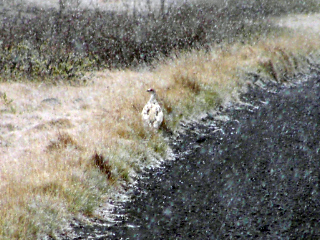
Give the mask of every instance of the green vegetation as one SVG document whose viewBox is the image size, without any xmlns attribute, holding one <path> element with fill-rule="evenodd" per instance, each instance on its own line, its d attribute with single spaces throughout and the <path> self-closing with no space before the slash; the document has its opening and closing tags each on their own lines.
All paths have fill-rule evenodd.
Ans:
<svg viewBox="0 0 320 240">
<path fill-rule="evenodd" d="M 55 139 L 42 148 L 42 139 L 29 145 L 30 149 L 23 154 L 13 169 L 10 161 L 0 174 L 1 186 L 0 239 L 29 239 L 40 238 L 45 234 L 54 238 L 58 231 L 62 230 L 74 215 L 81 214 L 88 216 L 95 215 L 94 209 L 107 197 L 110 189 L 116 190 L 120 181 L 129 181 L 131 173 L 158 159 L 166 157 L 168 147 L 162 135 L 166 130 L 175 130 L 180 120 L 217 107 L 230 100 L 237 101 L 237 95 L 241 89 L 252 83 L 250 77 L 255 76 L 264 81 L 286 81 L 300 73 L 309 73 L 311 64 L 317 64 L 320 46 L 319 38 L 280 29 L 265 18 L 289 13 L 317 11 L 320 7 L 317 0 L 302 1 L 250 0 L 244 3 L 234 0 L 230 0 L 227 5 L 202 2 L 197 4 L 186 3 L 177 8 L 165 8 L 159 12 L 135 13 L 84 9 L 80 10 L 26 8 L 14 14 L 2 8 L 0 32 L 0 68 L 1 86 L 7 86 L 18 80 L 29 87 L 25 92 L 41 88 L 27 79 L 43 82 L 54 80 L 56 84 L 47 88 L 61 98 L 66 95 L 74 99 L 67 99 L 61 104 L 51 108 L 30 107 L 31 119 L 37 118 L 40 111 L 52 111 L 58 116 L 65 112 L 69 102 L 84 101 L 86 95 L 92 96 L 90 104 L 86 102 L 75 110 L 80 112 L 75 119 L 50 120 L 28 131 L 58 132 Z M 166 126 L 158 133 L 147 132 L 142 126 L 140 113 L 146 99 L 142 92 L 150 85 L 157 89 L 160 101 L 166 114 Z M 75 80 L 87 71 L 94 71 L 93 83 L 72 87 L 64 84 L 65 80 Z M 14 103 L 18 109 L 20 99 L 11 97 L 12 92 L 5 92 L 0 99 L 8 108 Z M 21 118 L 25 117 L 26 112 L 20 110 Z M 81 99 L 74 97 L 82 91 Z"/>
<path fill-rule="evenodd" d="M 185 3 L 178 7 L 163 8 L 157 11 L 145 12 L 117 11 L 98 9 L 80 9 L 76 10 L 63 7 L 64 1 L 60 1 L 61 5 L 59 9 L 51 8 L 25 7 L 21 4 L 12 6 L 13 12 L 4 7 L 1 12 L 0 41 L 0 76 L 3 81 L 25 78 L 42 80 L 47 78 L 60 79 L 70 79 L 81 76 L 81 72 L 110 68 L 124 68 L 133 67 L 150 62 L 157 58 L 170 55 L 173 50 L 194 49 L 201 48 L 212 43 L 246 41 L 254 36 L 267 34 L 270 30 L 269 24 L 262 20 L 266 17 L 287 13 L 316 11 L 320 4 L 315 0 L 297 1 L 293 0 L 279 1 L 274 0 L 244 1 L 229 0 L 225 3 L 211 3 L 204 1 L 197 3 Z"/>
</svg>

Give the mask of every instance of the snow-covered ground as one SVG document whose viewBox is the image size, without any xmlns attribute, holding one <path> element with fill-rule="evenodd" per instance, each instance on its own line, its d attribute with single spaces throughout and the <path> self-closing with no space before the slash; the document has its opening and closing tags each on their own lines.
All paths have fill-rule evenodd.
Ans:
<svg viewBox="0 0 320 240">
<path fill-rule="evenodd" d="M 320 33 L 320 14 L 293 14 L 291 15 L 286 16 L 288 17 L 283 17 L 275 19 L 279 26 L 283 27 L 287 27 L 295 29 L 301 29 L 299 30 L 309 31 L 313 33 Z"/>
</svg>

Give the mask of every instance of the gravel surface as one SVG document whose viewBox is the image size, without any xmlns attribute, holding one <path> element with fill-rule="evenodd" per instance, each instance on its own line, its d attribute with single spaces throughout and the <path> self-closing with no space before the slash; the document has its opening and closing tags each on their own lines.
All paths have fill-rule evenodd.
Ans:
<svg viewBox="0 0 320 240">
<path fill-rule="evenodd" d="M 164 162 L 161 167 L 148 171 L 138 179 L 130 200 L 116 206 L 114 214 L 118 216 L 112 224 L 101 221 L 89 226 L 82 225 L 74 226 L 75 235 L 74 239 L 320 239 L 320 93 L 320 76 L 314 76 L 300 82 L 289 86 L 269 83 L 264 90 L 255 86 L 240 98 L 246 104 L 238 104 L 223 110 L 216 116 L 208 115 L 199 121 L 181 125 L 184 130 L 173 138 L 171 144 L 177 160 Z"/>
<path fill-rule="evenodd" d="M 110 222 L 97 220 L 88 226 L 84 224 L 73 225 L 74 237 L 64 239 L 320 239 L 320 198 L 319 194 L 320 160 L 320 109 L 319 76 L 312 76 L 305 82 L 289 87 L 270 83 L 267 90 L 256 88 L 242 96 L 242 100 L 252 105 L 239 105 L 220 112 L 220 122 L 217 117 L 209 115 L 201 121 L 184 125 L 185 131 L 172 140 L 172 146 L 177 157 L 175 161 L 165 162 L 161 168 L 152 170 L 141 176 L 132 194 L 132 201 L 127 202 L 111 203 L 117 210 L 112 214 L 119 217 Z M 315 15 L 294 15 L 286 18 L 274 19 L 279 25 L 301 30 L 314 34 L 319 33 L 319 14 Z"/>
<path fill-rule="evenodd" d="M 220 121 L 209 115 L 200 122 L 186 125 L 184 133 L 179 134 L 172 143 L 177 159 L 171 162 L 166 162 L 161 168 L 149 171 L 138 183 L 131 202 L 127 202 L 122 210 L 126 217 L 120 224 L 100 230 L 113 232 L 113 239 L 320 239 L 320 193 L 319 189 L 320 163 L 320 77 L 312 77 L 308 81 L 289 86 L 269 85 L 268 91 L 257 88 L 242 96 L 242 100 L 251 105 L 239 105 L 222 111 L 225 121 Z"/>
</svg>

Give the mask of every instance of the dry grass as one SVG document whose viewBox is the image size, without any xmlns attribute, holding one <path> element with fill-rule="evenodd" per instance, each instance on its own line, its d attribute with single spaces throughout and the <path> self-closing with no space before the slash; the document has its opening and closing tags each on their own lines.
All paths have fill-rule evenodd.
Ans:
<svg viewBox="0 0 320 240">
<path fill-rule="evenodd" d="M 94 209 L 106 196 L 107 189 L 118 184 L 118 179 L 129 180 L 130 173 L 166 155 L 167 146 L 161 134 L 149 133 L 143 128 L 140 117 L 140 112 L 148 98 L 145 90 L 151 86 L 156 88 L 161 102 L 165 109 L 167 125 L 173 130 L 180 119 L 205 110 L 210 110 L 231 100 L 237 100 L 237 93 L 246 86 L 245 73 L 254 72 L 267 79 L 283 81 L 296 74 L 308 70 L 306 56 L 317 55 L 320 48 L 319 36 L 306 35 L 288 32 L 280 36 L 270 36 L 266 39 L 249 44 L 236 44 L 213 47 L 208 51 L 203 50 L 177 54 L 173 57 L 157 63 L 157 67 L 152 72 L 145 69 L 138 72 L 128 70 L 122 71 L 105 71 L 95 73 L 91 82 L 84 86 L 54 85 L 25 82 L 15 83 L 0 83 L 1 136 L 0 141 L 1 164 L 0 169 L 1 210 L 0 215 L 0 239 L 32 239 L 36 236 L 40 237 L 44 234 L 54 235 L 56 230 L 61 230 L 72 214 L 83 213 L 89 215 L 94 213 Z"/>
</svg>

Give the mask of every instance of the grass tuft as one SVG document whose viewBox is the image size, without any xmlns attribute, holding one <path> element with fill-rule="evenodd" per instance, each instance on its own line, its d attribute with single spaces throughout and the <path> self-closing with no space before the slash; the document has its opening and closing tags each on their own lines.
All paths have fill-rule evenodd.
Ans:
<svg viewBox="0 0 320 240">
<path fill-rule="evenodd" d="M 102 173 L 106 175 L 109 180 L 112 178 L 112 167 L 108 160 L 104 158 L 101 154 L 98 154 L 97 152 L 92 156 L 92 160 L 94 164 Z"/>
<path fill-rule="evenodd" d="M 191 73 L 179 70 L 178 71 L 174 73 L 172 77 L 175 85 L 183 88 L 195 95 L 199 94 L 201 90 L 201 87 L 199 81 L 197 81 L 196 73 Z"/>
<path fill-rule="evenodd" d="M 63 133 L 59 132 L 58 137 L 58 139 L 50 142 L 51 143 L 47 146 L 47 150 L 51 151 L 55 150 L 59 150 L 64 149 L 68 147 L 73 147 L 76 149 L 82 148 L 77 144 L 77 143 L 75 139 L 66 133 Z"/>
</svg>

